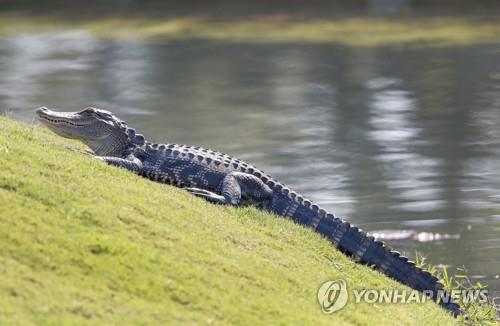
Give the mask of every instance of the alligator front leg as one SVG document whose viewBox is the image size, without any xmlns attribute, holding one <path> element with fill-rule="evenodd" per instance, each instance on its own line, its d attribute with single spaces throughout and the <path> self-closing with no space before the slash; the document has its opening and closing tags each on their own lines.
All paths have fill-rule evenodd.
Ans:
<svg viewBox="0 0 500 326">
<path fill-rule="evenodd" d="M 133 156 L 131 156 L 125 159 L 121 158 L 105 156 L 95 156 L 95 158 L 103 161 L 111 165 L 126 169 L 137 173 L 138 172 L 142 169 L 142 163 L 140 160 Z"/>
<path fill-rule="evenodd" d="M 239 205 L 243 202 L 249 202 L 255 206 L 272 197 L 272 190 L 258 178 L 250 174 L 237 172 L 233 172 L 224 177 L 221 189 L 221 195 L 199 188 L 186 188 L 186 190 L 199 197 L 204 198 L 212 203 L 232 205 Z"/>
</svg>

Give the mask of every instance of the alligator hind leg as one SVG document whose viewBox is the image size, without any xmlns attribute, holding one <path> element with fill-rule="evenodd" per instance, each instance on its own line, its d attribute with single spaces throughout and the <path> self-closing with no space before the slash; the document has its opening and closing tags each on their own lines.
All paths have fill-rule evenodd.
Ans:
<svg viewBox="0 0 500 326">
<path fill-rule="evenodd" d="M 224 177 L 221 188 L 221 195 L 203 189 L 195 188 L 186 188 L 186 190 L 199 197 L 205 198 L 207 200 L 214 203 L 232 205 L 237 205 L 249 203 L 254 205 L 258 205 L 264 201 L 272 197 L 272 190 L 258 178 L 250 174 L 237 172 L 233 172 Z"/>
</svg>

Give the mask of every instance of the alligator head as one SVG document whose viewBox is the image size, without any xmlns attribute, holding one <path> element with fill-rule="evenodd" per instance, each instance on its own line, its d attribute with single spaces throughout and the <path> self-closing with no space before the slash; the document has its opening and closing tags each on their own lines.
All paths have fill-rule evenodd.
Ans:
<svg viewBox="0 0 500 326">
<path fill-rule="evenodd" d="M 143 135 L 136 135 L 134 130 L 127 127 L 125 123 L 109 112 L 104 110 L 89 107 L 79 112 L 58 112 L 50 110 L 45 107 L 41 107 L 35 111 L 40 121 L 55 133 L 63 137 L 80 140 L 92 149 L 98 156 L 119 156 L 127 149 L 135 145 L 141 145 L 144 141 Z"/>
</svg>

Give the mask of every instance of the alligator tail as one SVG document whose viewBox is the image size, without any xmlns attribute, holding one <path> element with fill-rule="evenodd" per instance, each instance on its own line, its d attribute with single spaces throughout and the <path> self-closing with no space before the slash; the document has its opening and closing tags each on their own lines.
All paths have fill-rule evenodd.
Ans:
<svg viewBox="0 0 500 326">
<path fill-rule="evenodd" d="M 360 263 L 372 266 L 377 270 L 394 279 L 416 290 L 426 293 L 434 300 L 439 302 L 441 306 L 452 313 L 456 317 L 462 313 L 460 306 L 450 299 L 447 301 L 441 299 L 449 297 L 446 293 L 442 284 L 438 282 L 438 279 L 430 273 L 416 266 L 414 262 L 410 261 L 398 252 L 392 250 L 381 241 L 375 239 L 356 227 L 351 226 L 350 223 L 343 221 L 339 218 L 335 218 L 332 214 L 327 214 L 309 226 L 314 227 L 317 222 L 316 231 L 325 236 L 340 250 L 346 254 L 353 256 L 356 261 Z"/>
<path fill-rule="evenodd" d="M 280 215 L 291 219 L 298 223 L 312 228 L 327 238 L 342 252 L 353 257 L 359 263 L 371 266 L 386 275 L 416 290 L 423 292 L 453 314 L 454 317 L 463 313 L 459 305 L 454 302 L 444 290 L 443 286 L 436 277 L 416 266 L 414 262 L 410 261 L 398 252 L 393 250 L 382 242 L 367 234 L 361 230 L 338 218 L 292 192 L 285 188 L 274 198 L 272 210 Z M 284 197 L 288 197 L 288 205 L 278 204 L 286 202 Z"/>
</svg>

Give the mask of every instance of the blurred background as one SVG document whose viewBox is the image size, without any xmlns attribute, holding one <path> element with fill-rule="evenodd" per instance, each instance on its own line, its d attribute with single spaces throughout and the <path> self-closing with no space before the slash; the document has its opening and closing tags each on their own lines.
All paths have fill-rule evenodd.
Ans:
<svg viewBox="0 0 500 326">
<path fill-rule="evenodd" d="M 500 3 L 496 1 L 359 0 L 355 1 L 157 1 L 153 0 L 21 1 L 0 0 L 0 112 L 25 121 L 33 121 L 34 108 L 42 105 L 73 111 L 90 105 L 109 109 L 154 141 L 195 144 L 226 152 L 252 163 L 333 212 L 381 238 L 413 258 L 417 250 L 432 263 L 446 265 L 452 270 L 465 266 L 473 280 L 488 285 L 492 292 L 500 293 Z"/>
</svg>

